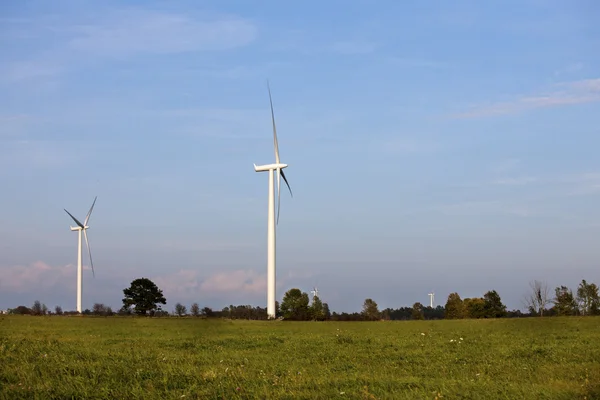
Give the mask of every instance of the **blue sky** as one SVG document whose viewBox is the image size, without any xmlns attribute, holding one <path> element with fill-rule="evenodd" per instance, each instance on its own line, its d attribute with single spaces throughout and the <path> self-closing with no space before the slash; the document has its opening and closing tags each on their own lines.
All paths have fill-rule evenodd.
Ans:
<svg viewBox="0 0 600 400">
<path fill-rule="evenodd" d="M 451 291 L 470 298 L 495 288 L 509 307 L 518 309 L 532 279 L 575 288 L 582 278 L 599 284 L 597 239 L 600 234 L 600 161 L 600 54 L 599 5 L 594 1 L 410 2 L 389 1 L 259 2 L 221 1 L 122 1 L 4 2 L 0 4 L 0 227 L 0 309 L 39 301 L 75 310 L 77 238 L 63 207 L 83 219 L 95 195 L 99 197 L 88 229 L 97 277 L 84 270 L 84 308 L 100 302 L 119 308 L 123 290 L 135 277 L 148 276 L 164 290 L 170 311 L 177 301 L 221 309 L 230 303 L 266 306 L 266 238 L 267 176 L 255 173 L 251 165 L 274 162 L 266 80 L 270 80 L 278 127 L 280 152 L 295 198 L 283 191 L 278 237 L 278 299 L 292 286 L 308 291 L 316 284 L 322 297 L 336 311 L 358 311 L 367 296 L 384 308 L 426 303 L 431 289 L 442 305 Z"/>
</svg>

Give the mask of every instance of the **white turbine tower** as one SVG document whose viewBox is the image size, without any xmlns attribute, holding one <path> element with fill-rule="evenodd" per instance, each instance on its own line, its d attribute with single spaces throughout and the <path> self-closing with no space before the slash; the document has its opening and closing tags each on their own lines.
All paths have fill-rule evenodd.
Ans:
<svg viewBox="0 0 600 400">
<path fill-rule="evenodd" d="M 275 159 L 275 163 L 260 166 L 254 165 L 255 172 L 269 172 L 268 201 L 268 223 L 267 236 L 268 236 L 267 263 L 268 274 L 267 281 L 267 313 L 269 320 L 276 317 L 275 309 L 276 287 L 276 235 L 275 228 L 279 218 L 280 204 L 280 179 L 282 176 L 292 196 L 293 196 L 290 186 L 283 171 L 287 164 L 280 163 L 277 135 L 270 89 L 269 85 L 268 88 L 272 120 L 274 143 Z M 277 171 L 277 219 L 275 216 L 275 209 L 274 176 L 274 171 Z"/>
<path fill-rule="evenodd" d="M 318 291 L 317 287 L 314 287 L 312 291 L 311 292 L 311 293 L 313 297 L 313 302 L 315 297 L 318 297 Z"/>
<path fill-rule="evenodd" d="M 430 298 L 430 307 L 433 308 L 434 300 L 434 292 L 429 293 L 428 295 Z"/>
<path fill-rule="evenodd" d="M 82 231 L 85 238 L 86 244 L 88 251 L 90 259 L 90 264 L 94 278 L 95 276 L 90 248 L 88 238 L 86 231 L 89 227 L 87 224 L 89 220 L 91 214 L 97 198 L 96 196 L 92 205 L 87 215 L 83 224 L 79 221 L 70 213 L 65 209 L 64 209 L 75 222 L 78 225 L 75 227 L 70 227 L 71 231 L 78 231 L 78 250 L 77 273 L 77 312 L 80 313 L 82 312 L 81 302 L 82 298 Z"/>
</svg>

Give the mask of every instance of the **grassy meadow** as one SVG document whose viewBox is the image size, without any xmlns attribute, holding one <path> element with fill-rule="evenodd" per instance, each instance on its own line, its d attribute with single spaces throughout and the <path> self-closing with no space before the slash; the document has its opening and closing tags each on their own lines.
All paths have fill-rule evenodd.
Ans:
<svg viewBox="0 0 600 400">
<path fill-rule="evenodd" d="M 396 321 L 376 322 L 314 322 L 205 320 L 196 318 L 62 317 L 0 316 L 0 399 L 365 399 L 600 399 L 600 317 L 536 318 L 487 320 Z"/>
</svg>

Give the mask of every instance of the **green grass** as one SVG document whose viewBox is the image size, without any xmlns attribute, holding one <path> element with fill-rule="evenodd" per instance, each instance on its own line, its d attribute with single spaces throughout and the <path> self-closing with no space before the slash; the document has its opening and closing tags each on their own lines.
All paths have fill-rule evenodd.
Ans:
<svg viewBox="0 0 600 400">
<path fill-rule="evenodd" d="M 540 318 L 489 320 L 379 322 L 313 322 L 204 320 L 188 318 L 117 318 L 2 316 L 0 320 L 0 399 L 9 399 L 361 399 L 600 399 L 600 318 Z"/>
</svg>

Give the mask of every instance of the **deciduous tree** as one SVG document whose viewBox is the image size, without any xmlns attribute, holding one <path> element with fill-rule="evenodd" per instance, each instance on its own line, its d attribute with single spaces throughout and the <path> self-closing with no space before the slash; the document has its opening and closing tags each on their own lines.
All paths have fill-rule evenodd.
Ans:
<svg viewBox="0 0 600 400">
<path fill-rule="evenodd" d="M 456 293 L 451 293 L 448 297 L 447 302 L 445 306 L 445 315 L 444 315 L 446 319 L 460 319 L 465 317 L 465 307 L 463 301 L 458 293 L 454 292 Z"/>
<path fill-rule="evenodd" d="M 166 300 L 161 290 L 149 278 L 139 278 L 132 281 L 130 287 L 123 290 L 125 296 L 122 301 L 124 309 L 129 309 L 133 306 L 136 314 L 141 315 L 146 315 L 160 309 L 159 304 L 166 304 Z"/>
<path fill-rule="evenodd" d="M 178 302 L 175 306 L 175 314 L 180 317 L 184 316 L 187 314 L 187 310 L 186 306 Z"/>
<path fill-rule="evenodd" d="M 525 303 L 529 310 L 531 314 L 543 316 L 546 306 L 551 303 L 550 295 L 549 290 L 546 284 L 536 280 L 529 283 L 529 287 L 530 285 L 531 290 L 530 294 L 526 296 Z"/>
<path fill-rule="evenodd" d="M 300 291 L 300 289 L 294 288 L 287 291 L 284 296 L 281 305 L 281 312 L 284 318 L 290 320 L 307 320 L 309 317 L 309 299 L 308 294 Z"/>
<path fill-rule="evenodd" d="M 555 315 L 564 316 L 575 315 L 577 312 L 577 303 L 572 292 L 568 287 L 565 286 L 555 287 L 555 294 L 553 311 L 557 314 Z"/>
<path fill-rule="evenodd" d="M 198 303 L 193 303 L 190 308 L 190 312 L 192 316 L 197 317 L 201 316 L 200 315 L 200 308 Z"/>
<path fill-rule="evenodd" d="M 309 309 L 310 315 L 312 320 L 318 321 L 322 321 L 325 320 L 325 316 L 323 303 L 322 302 L 318 296 L 314 296 L 313 299 L 312 303 Z"/>
<path fill-rule="evenodd" d="M 491 290 L 484 294 L 484 318 L 501 318 L 506 316 L 506 306 L 502 303 L 500 295 L 494 290 Z"/>
<path fill-rule="evenodd" d="M 379 320 L 380 318 L 380 313 L 378 309 L 378 306 L 376 302 L 370 298 L 366 298 L 363 304 L 362 315 L 365 320 L 371 320 L 369 321 Z"/>
<path fill-rule="evenodd" d="M 583 315 L 600 315 L 600 299 L 598 286 L 593 283 L 589 284 L 583 279 L 578 288 L 577 293 L 577 300 L 579 304 L 579 309 Z"/>
<path fill-rule="evenodd" d="M 417 302 L 413 304 L 412 309 L 412 313 L 411 315 L 412 319 L 417 320 L 423 320 L 424 318 L 424 308 L 422 304 L 423 303 Z"/>
</svg>

